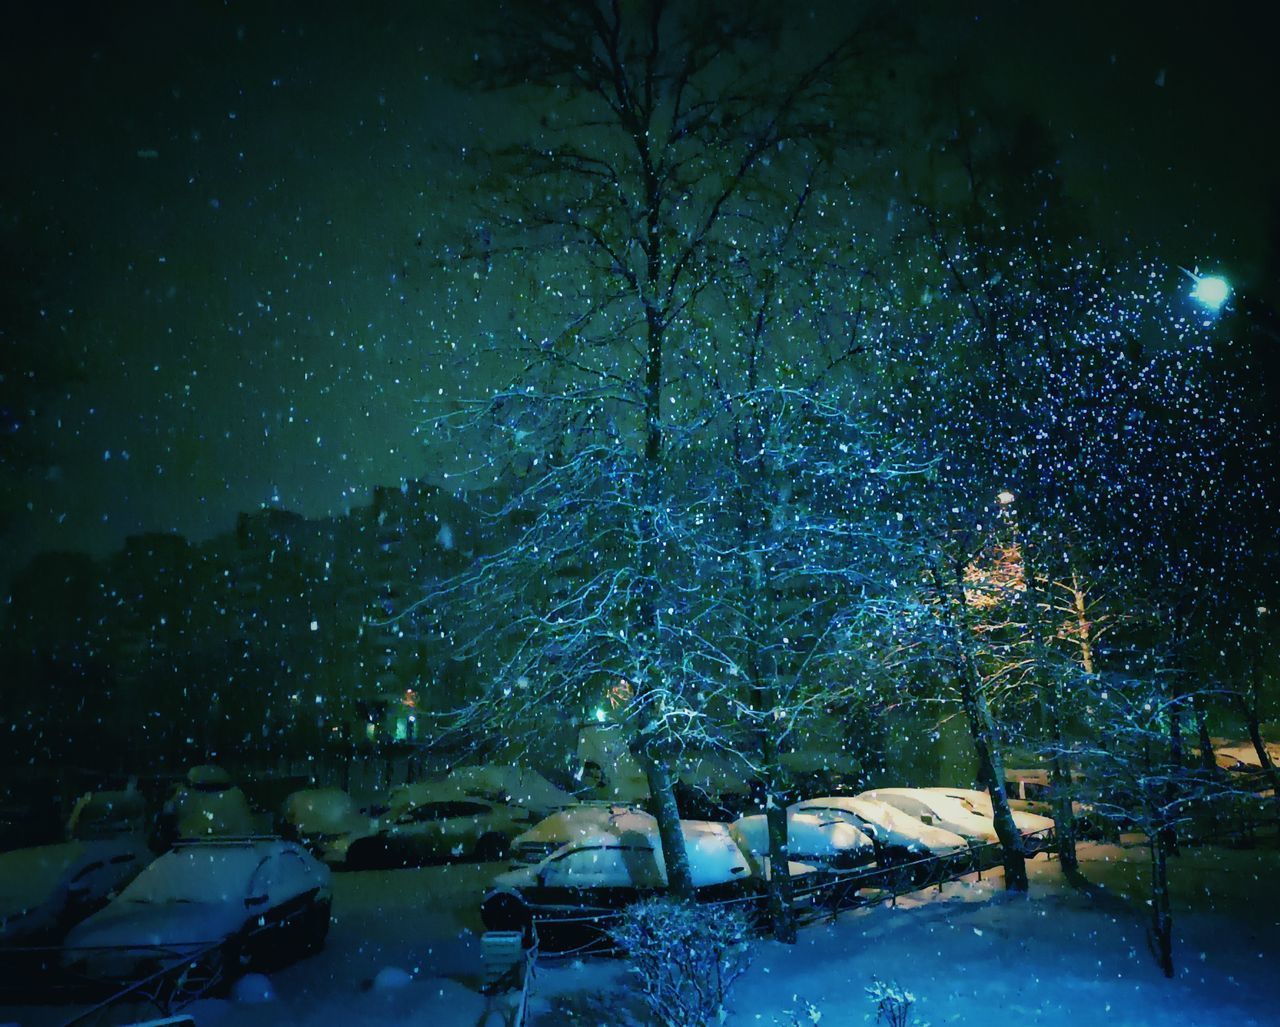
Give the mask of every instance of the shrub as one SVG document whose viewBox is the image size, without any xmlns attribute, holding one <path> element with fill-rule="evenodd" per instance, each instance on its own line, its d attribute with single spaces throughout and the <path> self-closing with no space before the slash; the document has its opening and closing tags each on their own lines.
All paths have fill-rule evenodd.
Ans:
<svg viewBox="0 0 1280 1027">
<path fill-rule="evenodd" d="M 868 996 L 877 1008 L 876 1024 L 884 1024 L 888 1027 L 909 1027 L 912 1007 L 915 1001 L 915 995 L 894 982 L 885 982 L 873 977 L 871 986 L 866 989 Z M 929 1027 L 922 1023 L 917 1027 Z"/>
<path fill-rule="evenodd" d="M 740 911 L 667 899 L 656 899 L 635 904 L 626 910 L 619 925 L 610 932 L 615 943 L 631 958 L 633 972 L 640 980 L 645 1003 L 663 1027 L 703 1027 L 724 1021 L 727 996 L 734 982 L 745 972 L 750 962 L 750 924 Z"/>
</svg>

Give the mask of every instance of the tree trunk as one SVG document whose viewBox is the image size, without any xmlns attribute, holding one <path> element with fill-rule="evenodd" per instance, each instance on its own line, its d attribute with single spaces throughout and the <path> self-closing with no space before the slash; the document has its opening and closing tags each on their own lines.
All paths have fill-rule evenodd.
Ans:
<svg viewBox="0 0 1280 1027">
<path fill-rule="evenodd" d="M 1182 735 L 1180 709 L 1174 704 L 1170 714 L 1170 727 L 1169 744 L 1170 760 L 1176 768 L 1185 767 L 1185 753 Z M 1160 832 L 1163 851 L 1165 855 L 1179 855 L 1178 834 L 1176 828 L 1171 825 L 1162 828 Z M 1166 790 L 1165 801 L 1171 803 L 1175 797 L 1175 786 L 1171 783 Z"/>
<path fill-rule="evenodd" d="M 768 787 L 766 814 L 768 829 L 770 872 L 768 884 L 768 905 L 774 938 L 778 941 L 787 944 L 795 944 L 798 939 L 792 905 L 792 883 L 790 877 L 787 814 L 785 805 L 780 804 L 776 795 L 775 783 L 771 782 Z"/>
<path fill-rule="evenodd" d="M 1013 818 L 1005 787 L 1003 761 L 996 742 L 994 725 L 981 683 L 971 662 L 966 658 L 962 673 L 962 701 L 979 766 L 980 779 L 984 781 L 992 800 L 994 826 L 1002 847 L 1002 862 L 1004 867 L 1006 890 L 1026 893 L 1028 884 L 1022 837 Z"/>
<path fill-rule="evenodd" d="M 1076 848 L 1076 829 L 1072 799 L 1070 771 L 1063 754 L 1064 743 L 1057 685 L 1057 681 L 1050 681 L 1045 687 L 1045 696 L 1051 736 L 1054 749 L 1050 769 L 1055 827 L 1055 838 L 1061 871 L 1074 883 L 1080 879 L 1079 864 Z"/>
<path fill-rule="evenodd" d="M 1250 739 L 1262 769 L 1273 795 L 1273 801 L 1276 806 L 1277 820 L 1280 824 L 1280 772 L 1271 758 L 1260 730 L 1261 682 L 1261 673 L 1260 662 L 1256 658 L 1251 669 L 1248 699 L 1241 695 L 1240 701 Z M 1280 845 L 1280 835 L 1276 842 Z"/>
<path fill-rule="evenodd" d="M 1210 774 L 1216 774 L 1218 770 L 1216 762 L 1214 747 L 1209 732 L 1207 720 L 1207 715 L 1202 698 L 1198 694 L 1192 698 L 1200 751 L 1199 761 L 1203 769 Z"/>
<path fill-rule="evenodd" d="M 963 583 L 964 565 L 956 566 L 950 580 L 944 583 L 941 567 L 935 561 L 930 568 L 937 592 L 946 601 L 951 612 L 948 624 L 956 654 L 955 669 L 959 678 L 962 705 L 978 762 L 979 775 L 992 800 L 994 826 L 1001 845 L 1006 890 L 1025 893 L 1028 889 L 1025 854 L 1020 833 L 1013 819 L 1005 786 L 1003 761 L 997 743 L 994 721 L 986 698 L 984 684 L 968 647 L 965 598 Z"/>
<path fill-rule="evenodd" d="M 674 898 L 691 900 L 694 896 L 694 885 L 674 791 L 674 785 L 667 764 L 661 754 L 653 754 L 642 748 L 631 750 L 644 768 L 652 802 L 652 811 L 657 821 L 666 870 L 669 894 Z"/>
<path fill-rule="evenodd" d="M 1085 593 L 1081 587 L 1078 571 L 1072 567 L 1072 594 L 1079 638 L 1082 666 L 1087 674 L 1094 674 L 1093 641 L 1091 623 L 1089 619 Z"/>
<path fill-rule="evenodd" d="M 1048 723 L 1053 752 L 1050 767 L 1056 842 L 1061 870 L 1074 884 L 1079 878 L 1079 866 L 1076 848 L 1076 835 L 1069 768 L 1063 754 L 1065 745 L 1061 714 L 1058 681 L 1049 662 L 1043 627 L 1040 618 L 1040 601 L 1035 573 L 1025 541 L 1021 547 L 1028 614 L 1035 650 L 1042 674 L 1041 698 Z M 1072 587 L 1077 618 L 1082 662 L 1086 674 L 1092 674 L 1094 669 L 1090 629 L 1084 595 L 1077 571 L 1072 567 Z"/>
<path fill-rule="evenodd" d="M 1168 850 L 1165 832 L 1158 830 L 1150 840 L 1151 862 L 1152 948 L 1164 975 L 1168 978 L 1174 977 L 1174 967 L 1172 957 L 1172 917 L 1169 893 L 1167 863 Z"/>
</svg>

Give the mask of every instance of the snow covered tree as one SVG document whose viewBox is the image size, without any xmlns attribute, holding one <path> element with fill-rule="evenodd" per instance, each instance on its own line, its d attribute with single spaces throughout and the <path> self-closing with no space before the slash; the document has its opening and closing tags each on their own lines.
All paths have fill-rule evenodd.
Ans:
<svg viewBox="0 0 1280 1027">
<path fill-rule="evenodd" d="M 856 129 L 862 112 L 840 91 L 857 77 L 837 75 L 857 52 L 852 39 L 842 40 L 816 60 L 793 59 L 768 5 L 719 3 L 682 7 L 655 0 L 633 5 L 528 1 L 515 4 L 477 53 L 482 80 L 515 96 L 535 92 L 545 111 L 542 131 L 484 154 L 489 197 L 475 244 L 463 252 L 490 269 L 506 261 L 525 281 L 517 327 L 496 342 L 510 385 L 432 425 L 483 440 L 490 472 L 514 490 L 502 514 L 519 525 L 518 539 L 440 595 L 503 615 L 500 643 L 487 633 L 495 696 L 459 714 L 512 726 L 521 711 L 580 708 L 606 684 L 624 680 L 632 698 L 622 717 L 630 749 L 647 771 L 673 892 L 691 892 L 669 769 L 683 748 L 712 742 L 705 709 L 729 684 L 729 677 L 710 696 L 701 685 L 730 662 L 698 628 L 689 604 L 698 591 L 690 551 L 704 494 L 684 440 L 703 426 L 704 356 L 723 309 L 711 286 L 739 252 L 760 246 L 787 217 L 805 169 L 825 161 L 843 131 Z"/>
</svg>

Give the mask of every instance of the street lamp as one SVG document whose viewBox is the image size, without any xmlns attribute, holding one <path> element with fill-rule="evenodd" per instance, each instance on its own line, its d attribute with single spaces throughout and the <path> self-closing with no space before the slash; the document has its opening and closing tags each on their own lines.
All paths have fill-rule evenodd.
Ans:
<svg viewBox="0 0 1280 1027">
<path fill-rule="evenodd" d="M 1016 497 L 1012 492 L 1005 490 L 997 494 L 996 499 L 1001 506 L 1008 506 L 1015 502 Z"/>
<path fill-rule="evenodd" d="M 1190 277 L 1193 283 L 1191 297 L 1212 313 L 1217 314 L 1232 296 L 1232 289 L 1228 281 L 1220 275 L 1202 275 L 1197 272 L 1183 268 L 1184 272 Z"/>
</svg>

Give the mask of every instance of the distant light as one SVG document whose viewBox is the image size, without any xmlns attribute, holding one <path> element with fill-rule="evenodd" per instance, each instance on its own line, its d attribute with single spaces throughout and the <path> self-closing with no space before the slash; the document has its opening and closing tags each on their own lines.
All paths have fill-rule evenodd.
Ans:
<svg viewBox="0 0 1280 1027">
<path fill-rule="evenodd" d="M 603 708 L 599 707 L 595 711 L 595 719 L 599 722 L 604 722 L 607 718 L 607 713 Z"/>
<path fill-rule="evenodd" d="M 1192 274 L 1194 282 L 1191 294 L 1192 298 L 1211 311 L 1216 312 L 1222 308 L 1230 297 L 1232 289 L 1226 279 L 1216 275 L 1207 275 L 1203 276 Z"/>
<path fill-rule="evenodd" d="M 1002 491 L 995 496 L 997 501 L 1001 506 L 1006 506 L 1014 503 L 1016 498 L 1014 494 L 1008 491 Z"/>
</svg>

